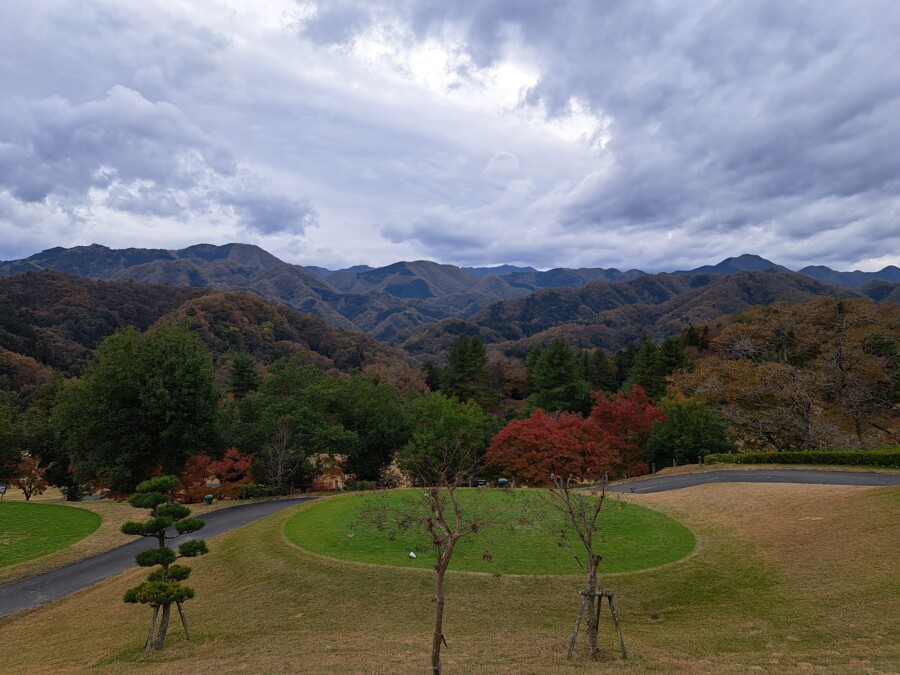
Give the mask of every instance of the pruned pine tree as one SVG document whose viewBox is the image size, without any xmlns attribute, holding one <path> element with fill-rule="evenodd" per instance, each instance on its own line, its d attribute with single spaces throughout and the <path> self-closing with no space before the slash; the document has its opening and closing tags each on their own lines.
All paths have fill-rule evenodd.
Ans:
<svg viewBox="0 0 900 675">
<path fill-rule="evenodd" d="M 190 540 L 179 545 L 177 552 L 166 546 L 166 541 L 179 535 L 194 532 L 205 526 L 204 521 L 190 517 L 190 509 L 173 501 L 171 495 L 180 483 L 176 476 L 159 476 L 139 484 L 128 501 L 132 507 L 150 509 L 150 518 L 143 522 L 128 521 L 122 527 L 122 532 L 126 534 L 157 539 L 158 547 L 143 550 L 134 558 L 141 567 L 160 567 L 148 574 L 148 580 L 126 592 L 124 602 L 151 605 L 152 616 L 145 646 L 145 656 L 149 656 L 152 649 L 158 650 L 163 647 L 169 623 L 171 606 L 176 605 L 187 639 L 191 638 L 182 603 L 194 597 L 194 589 L 181 585 L 191 574 L 191 568 L 184 565 L 175 564 L 176 559 L 194 557 L 207 553 L 208 549 L 204 540 Z M 160 608 L 162 613 L 155 639 L 154 632 Z M 169 533 L 169 528 L 173 528 L 178 534 Z"/>
</svg>

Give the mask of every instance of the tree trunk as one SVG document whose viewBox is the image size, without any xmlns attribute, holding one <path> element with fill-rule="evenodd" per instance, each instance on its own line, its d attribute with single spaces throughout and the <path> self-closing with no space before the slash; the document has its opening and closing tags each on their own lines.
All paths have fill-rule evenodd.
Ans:
<svg viewBox="0 0 900 675">
<path fill-rule="evenodd" d="M 151 651 L 153 634 L 159 609 L 159 605 L 153 605 L 153 611 L 150 626 L 147 637 L 145 645 L 145 650 L 144 655 L 145 657 L 149 656 Z"/>
<path fill-rule="evenodd" d="M 169 622 L 171 605 L 169 604 L 164 604 L 158 633 L 155 644 L 155 649 L 158 650 L 162 649 L 165 640 Z"/>
<path fill-rule="evenodd" d="M 440 654 L 442 645 L 444 638 L 442 630 L 445 599 L 444 594 L 444 576 L 446 571 L 446 567 L 442 559 L 436 569 L 435 594 L 435 623 L 432 650 L 432 665 L 433 675 L 440 675 L 441 671 Z"/>
<path fill-rule="evenodd" d="M 600 657 L 600 653 L 598 633 L 599 599 L 595 594 L 597 586 L 597 566 L 593 561 L 589 561 L 588 590 L 589 594 L 587 597 L 587 628 L 589 647 L 589 658 L 597 661 Z"/>
<path fill-rule="evenodd" d="M 434 599 L 435 605 L 435 624 L 432 649 L 432 663 L 433 675 L 440 675 L 441 671 L 440 655 L 442 644 L 446 644 L 443 632 L 443 614 L 445 602 L 444 589 L 444 579 L 458 536 L 452 534 L 436 566 L 435 593 Z"/>
</svg>

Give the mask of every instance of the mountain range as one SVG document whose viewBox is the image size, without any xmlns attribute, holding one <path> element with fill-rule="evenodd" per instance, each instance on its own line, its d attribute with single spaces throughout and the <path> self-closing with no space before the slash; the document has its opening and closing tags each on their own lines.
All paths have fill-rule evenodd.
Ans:
<svg viewBox="0 0 900 675">
<path fill-rule="evenodd" d="M 615 348 L 643 333 L 661 338 L 693 322 L 707 321 L 760 304 L 839 293 L 849 297 L 866 296 L 878 301 L 900 301 L 900 269 L 892 265 L 878 272 L 840 272 L 816 265 L 794 272 L 758 256 L 744 255 L 724 260 L 717 265 L 660 274 L 597 268 L 538 270 L 523 267 L 465 268 L 425 261 L 400 262 L 380 268 L 361 266 L 340 270 L 294 265 L 282 261 L 257 246 L 242 244 L 213 245 L 202 244 L 179 250 L 151 249 L 112 249 L 96 244 L 71 248 L 52 248 L 25 259 L 0 262 L 0 277 L 49 270 L 95 279 L 251 293 L 271 302 L 316 315 L 335 328 L 366 333 L 383 342 L 389 342 L 419 354 L 432 353 L 460 332 L 482 335 L 486 342 L 509 345 L 545 339 L 550 335 L 563 334 L 586 346 Z"/>
</svg>

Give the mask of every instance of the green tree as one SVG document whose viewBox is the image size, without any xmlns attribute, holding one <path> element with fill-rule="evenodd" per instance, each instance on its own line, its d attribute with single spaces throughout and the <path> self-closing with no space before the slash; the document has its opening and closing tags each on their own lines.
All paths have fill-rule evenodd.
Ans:
<svg viewBox="0 0 900 675">
<path fill-rule="evenodd" d="M 260 387 L 226 410 L 226 439 L 230 445 L 249 450 L 262 447 L 281 448 L 278 455 L 285 459 L 284 454 L 290 448 L 297 461 L 323 454 L 347 456 L 346 469 L 360 479 L 377 480 L 383 468 L 390 464 L 395 454 L 409 439 L 410 425 L 399 391 L 386 382 L 377 383 L 362 375 L 347 377 L 330 375 L 304 362 L 301 354 L 277 361 L 270 369 L 271 375 Z M 285 438 L 290 438 L 290 443 L 285 446 Z"/>
<path fill-rule="evenodd" d="M 611 393 L 617 389 L 616 372 L 615 364 L 602 349 L 598 348 L 593 350 L 582 350 L 579 355 L 582 376 L 588 383 L 592 391 L 603 391 Z"/>
<path fill-rule="evenodd" d="M 569 411 L 587 414 L 591 407 L 590 386 L 581 376 L 576 358 L 570 347 L 561 339 L 555 339 L 550 345 L 537 351 L 533 357 L 530 353 L 527 362 L 529 379 L 532 391 L 527 401 L 534 407 L 549 411 Z"/>
<path fill-rule="evenodd" d="M 448 396 L 454 396 L 463 401 L 473 400 L 484 408 L 497 398 L 497 392 L 493 391 L 491 385 L 491 376 L 487 366 L 487 356 L 484 344 L 479 337 L 462 335 L 455 342 L 448 354 L 448 365 L 441 375 L 440 392 Z"/>
<path fill-rule="evenodd" d="M 126 492 L 161 468 L 166 473 L 179 474 L 189 454 L 218 451 L 220 447 L 217 425 L 218 396 L 213 379 L 213 366 L 204 345 L 197 336 L 177 326 L 168 326 L 143 334 L 130 327 L 105 339 L 98 348 L 98 360 L 90 366 L 84 376 L 61 391 L 53 413 L 53 423 L 73 461 L 79 480 L 96 482 L 116 491 Z"/>
<path fill-rule="evenodd" d="M 187 640 L 191 638 L 183 607 L 183 602 L 194 597 L 194 590 L 181 584 L 191 573 L 192 568 L 174 563 L 178 558 L 193 557 L 207 553 L 208 549 L 203 540 L 188 540 L 179 545 L 177 553 L 166 546 L 166 541 L 177 536 L 194 532 L 205 526 L 204 521 L 190 517 L 190 509 L 173 501 L 171 495 L 179 485 L 178 476 L 160 476 L 139 484 L 128 501 L 131 506 L 150 510 L 149 519 L 142 522 L 128 521 L 121 528 L 124 534 L 157 539 L 157 547 L 146 549 L 134 557 L 137 564 L 143 567 L 161 567 L 149 573 L 147 581 L 127 591 L 124 597 L 126 603 L 149 604 L 153 610 L 150 627 L 145 645 L 145 655 L 149 655 L 152 649 L 158 650 L 163 647 L 169 623 L 171 605 L 176 604 Z M 153 635 L 160 607 L 163 611 L 155 641 Z M 179 535 L 167 534 L 170 527 L 176 530 Z"/>
<path fill-rule="evenodd" d="M 717 414 L 695 399 L 679 397 L 671 399 L 664 399 L 661 404 L 664 416 L 664 420 L 654 428 L 648 442 L 648 449 L 653 461 L 661 465 L 693 463 L 711 453 L 733 452 L 735 448 L 727 436 L 725 423 Z"/>
<path fill-rule="evenodd" d="M 253 357 L 245 353 L 237 353 L 232 356 L 231 368 L 226 383 L 226 391 L 239 399 L 243 397 L 247 394 L 257 389 L 260 383 L 260 377 L 256 369 Z"/>
<path fill-rule="evenodd" d="M 0 483 L 4 484 L 15 478 L 17 474 L 17 467 L 21 452 L 21 444 L 17 427 L 18 408 L 12 396 L 0 391 Z"/>
</svg>

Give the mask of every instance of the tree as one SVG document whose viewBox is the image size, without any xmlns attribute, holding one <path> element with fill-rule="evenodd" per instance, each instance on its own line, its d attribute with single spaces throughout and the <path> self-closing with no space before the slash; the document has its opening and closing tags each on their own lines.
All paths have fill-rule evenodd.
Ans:
<svg viewBox="0 0 900 675">
<path fill-rule="evenodd" d="M 396 388 L 385 382 L 376 382 L 364 376 L 341 377 L 324 373 L 317 368 L 304 363 L 300 355 L 277 361 L 271 368 L 271 374 L 256 392 L 251 393 L 230 407 L 228 442 L 239 448 L 257 448 L 271 446 L 277 436 L 287 430 L 298 461 L 323 454 L 345 456 L 347 470 L 363 480 L 376 480 L 383 468 L 390 464 L 395 454 L 409 439 L 410 424 L 399 393 Z"/>
<path fill-rule="evenodd" d="M 485 525 L 471 512 L 467 512 L 459 501 L 458 489 L 471 484 L 484 467 L 484 454 L 487 420 L 481 408 L 474 402 L 463 403 L 439 394 L 429 394 L 416 401 L 414 414 L 415 424 L 411 439 L 400 452 L 398 464 L 400 468 L 410 473 L 421 490 L 416 498 L 401 512 L 388 513 L 385 506 L 373 509 L 370 516 L 381 523 L 393 515 L 396 526 L 402 529 L 418 526 L 429 535 L 434 545 L 435 561 L 435 584 L 434 591 L 435 615 L 431 657 L 433 674 L 441 673 L 441 648 L 445 642 L 443 623 L 445 600 L 444 580 L 457 544 L 464 537 L 480 531 Z"/>
<path fill-rule="evenodd" d="M 27 502 L 35 494 L 39 495 L 46 491 L 48 485 L 45 479 L 45 469 L 40 466 L 41 462 L 40 458 L 34 457 L 26 453 L 23 453 L 17 465 L 16 474 L 12 481 L 15 486 L 21 489 Z"/>
<path fill-rule="evenodd" d="M 845 300 L 822 298 L 804 303 L 776 303 L 768 307 L 757 307 L 739 316 L 715 338 L 706 357 L 699 359 L 692 372 L 680 371 L 671 376 L 672 390 L 700 400 L 727 421 L 730 435 L 746 449 L 773 450 L 821 448 L 864 448 L 895 444 L 898 440 L 892 420 L 900 376 L 897 346 L 900 342 L 895 306 L 857 299 Z"/>
<path fill-rule="evenodd" d="M 590 408 L 590 388 L 587 382 L 581 377 L 576 359 L 570 347 L 561 339 L 555 339 L 549 346 L 530 353 L 527 361 L 529 381 L 531 385 L 532 393 L 527 399 L 532 406 L 548 411 L 565 411 L 587 413 Z"/>
<path fill-rule="evenodd" d="M 646 449 L 652 430 L 665 417 L 660 408 L 649 401 L 641 386 L 634 385 L 630 391 L 621 390 L 612 395 L 608 396 L 600 392 L 595 395 L 595 402 L 590 414 L 590 419 L 596 430 L 613 451 L 617 453 L 619 463 L 615 468 L 615 474 L 622 476 L 633 476 L 648 472 Z"/>
<path fill-rule="evenodd" d="M 649 402 L 639 386 L 629 392 L 620 392 L 608 397 L 601 393 L 595 394 L 595 404 L 587 418 L 571 413 L 549 415 L 537 410 L 529 419 L 511 422 L 494 436 L 488 449 L 488 461 L 535 485 L 544 485 L 551 475 L 573 476 L 578 481 L 598 481 L 607 475 L 634 476 L 647 471 L 644 453 L 652 428 L 663 418 L 660 409 Z"/>
<path fill-rule="evenodd" d="M 592 350 L 582 350 L 579 355 L 579 362 L 584 379 L 588 382 L 592 391 L 602 390 L 610 393 L 617 389 L 616 374 L 616 368 L 614 363 L 601 348 Z"/>
<path fill-rule="evenodd" d="M 150 509 L 150 518 L 143 522 L 127 521 L 121 528 L 124 534 L 157 539 L 157 548 L 145 549 L 134 558 L 141 567 L 161 567 L 149 573 L 147 581 L 127 591 L 123 602 L 130 603 L 149 604 L 153 611 L 145 646 L 145 656 L 149 656 L 151 649 L 159 650 L 163 648 L 169 622 L 171 605 L 176 604 L 186 637 L 190 640 L 190 632 L 183 609 L 183 602 L 194 597 L 194 590 L 181 584 L 191 574 L 191 567 L 175 564 L 176 559 L 201 555 L 209 552 L 204 540 L 190 540 L 179 545 L 177 553 L 166 546 L 166 541 L 178 535 L 167 534 L 169 527 L 173 528 L 181 535 L 194 532 L 205 526 L 204 520 L 190 518 L 190 509 L 172 501 L 172 493 L 180 484 L 177 476 L 160 476 L 139 484 L 128 501 L 132 507 Z M 153 635 L 160 607 L 163 611 L 155 641 Z"/>
<path fill-rule="evenodd" d="M 257 389 L 260 383 L 260 377 L 256 369 L 253 357 L 245 353 L 237 353 L 232 356 L 231 368 L 226 382 L 227 392 L 234 395 L 234 397 L 239 399 L 251 392 Z"/>
<path fill-rule="evenodd" d="M 653 461 L 662 464 L 697 462 L 710 453 L 734 452 L 735 447 L 727 436 L 724 422 L 719 416 L 697 400 L 680 397 L 663 399 L 661 406 L 665 419 L 654 428 L 648 441 L 647 449 Z"/>
<path fill-rule="evenodd" d="M 217 426 L 218 396 L 213 379 L 213 366 L 204 345 L 197 336 L 178 326 L 166 326 L 144 334 L 130 327 L 105 339 L 98 348 L 98 359 L 79 380 L 72 382 L 61 391 L 53 413 L 53 423 L 71 456 L 79 479 L 93 481 L 115 491 L 130 492 L 137 483 L 152 475 L 160 468 L 167 473 L 179 474 L 190 454 L 217 451 L 220 446 Z"/>
<path fill-rule="evenodd" d="M 601 484 L 599 495 L 589 495 L 573 487 L 573 475 L 552 474 L 549 489 L 550 503 L 564 514 L 567 527 L 563 532 L 563 539 L 587 577 L 587 585 L 582 592 L 584 606 L 587 616 L 587 630 L 590 659 L 595 660 L 600 658 L 599 637 L 599 612 L 597 590 L 599 565 L 603 555 L 595 549 L 595 536 L 599 530 L 598 523 L 606 495 L 606 481 Z M 570 538 L 570 532 L 577 539 L 577 543 Z"/>
<path fill-rule="evenodd" d="M 511 422 L 495 435 L 487 451 L 488 463 L 501 467 L 527 484 L 539 486 L 546 485 L 553 475 L 573 476 L 579 481 L 592 481 L 599 480 L 619 463 L 618 457 L 590 420 L 574 413 L 547 414 L 540 410 L 534 412 L 530 418 Z"/>
<path fill-rule="evenodd" d="M 487 367 L 487 354 L 482 340 L 477 336 L 462 335 L 455 341 L 448 354 L 448 365 L 441 374 L 440 391 L 448 396 L 455 396 L 462 401 L 472 400 L 484 407 L 497 398 L 496 392 L 492 391 L 490 374 Z"/>
<path fill-rule="evenodd" d="M 0 395 L 0 483 L 13 480 L 18 472 L 18 465 L 21 453 L 16 420 L 18 413 L 17 407 L 11 397 Z"/>
<path fill-rule="evenodd" d="M 278 420 L 274 433 L 258 456 L 259 471 L 267 483 L 273 486 L 282 494 L 287 492 L 292 482 L 304 463 L 306 459 L 303 449 L 299 447 L 294 438 L 289 419 L 285 417 Z"/>
</svg>

